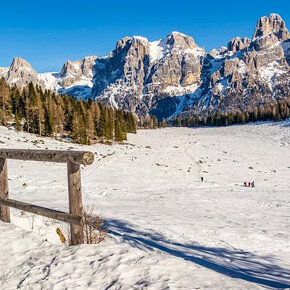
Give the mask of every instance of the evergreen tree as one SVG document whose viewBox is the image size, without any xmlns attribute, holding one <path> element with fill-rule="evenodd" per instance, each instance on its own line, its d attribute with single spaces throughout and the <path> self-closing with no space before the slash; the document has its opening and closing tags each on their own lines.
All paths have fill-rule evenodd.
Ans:
<svg viewBox="0 0 290 290">
<path fill-rule="evenodd" d="M 123 131 L 122 133 L 120 121 L 117 119 L 116 118 L 115 127 L 115 141 L 120 142 L 124 140 Z"/>
<path fill-rule="evenodd" d="M 21 131 L 22 127 L 21 128 L 21 123 L 18 116 L 16 114 L 15 119 L 15 127 L 16 131 Z"/>
<path fill-rule="evenodd" d="M 53 120 L 52 113 L 49 107 L 45 106 L 44 111 L 44 135 L 47 136 L 52 136 L 54 132 L 54 124 Z"/>
<path fill-rule="evenodd" d="M 6 124 L 8 120 L 10 111 L 9 104 L 9 98 L 10 92 L 9 87 L 6 83 L 3 77 L 1 77 L 0 80 L 0 125 L 6 125 Z"/>
<path fill-rule="evenodd" d="M 98 123 L 97 122 L 97 127 L 96 129 L 98 138 L 99 137 L 106 137 L 106 133 L 108 129 L 107 128 L 107 115 L 106 111 L 102 106 L 100 113 L 100 119 Z"/>
</svg>

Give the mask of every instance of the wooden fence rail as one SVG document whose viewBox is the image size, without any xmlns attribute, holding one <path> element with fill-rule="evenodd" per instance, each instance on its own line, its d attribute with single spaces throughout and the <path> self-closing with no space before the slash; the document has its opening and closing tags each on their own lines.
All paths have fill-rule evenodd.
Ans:
<svg viewBox="0 0 290 290">
<path fill-rule="evenodd" d="M 50 150 L 0 149 L 0 219 L 4 222 L 10 222 L 10 207 L 15 208 L 54 219 L 70 223 L 71 245 L 83 244 L 83 207 L 82 200 L 81 177 L 80 164 L 88 165 L 92 164 L 94 160 L 94 155 L 92 152 L 84 151 L 72 151 Z M 63 163 L 67 163 L 68 188 L 69 198 L 69 213 L 64 212 L 51 209 L 18 201 L 9 199 L 7 162 L 7 159 L 13 159 L 35 161 L 41 161 Z"/>
</svg>

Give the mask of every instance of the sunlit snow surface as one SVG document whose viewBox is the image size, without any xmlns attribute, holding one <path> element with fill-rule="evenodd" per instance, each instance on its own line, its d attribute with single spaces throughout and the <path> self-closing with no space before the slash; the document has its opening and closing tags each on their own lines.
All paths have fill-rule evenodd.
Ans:
<svg viewBox="0 0 290 290">
<path fill-rule="evenodd" d="M 136 135 L 129 135 L 128 145 L 104 145 L 82 146 L 61 142 L 48 138 L 41 138 L 0 127 L 0 147 L 5 148 L 34 148 L 64 149 L 71 147 L 96 153 L 96 160 L 93 165 L 82 168 L 83 201 L 85 206 L 94 206 L 97 213 L 102 215 L 110 229 L 108 238 L 100 245 L 68 247 L 61 245 L 55 232 L 58 226 L 65 232 L 66 225 L 36 216 L 31 231 L 32 215 L 11 209 L 12 224 L 0 223 L 0 289 L 195 289 L 199 288 L 224 289 L 290 288 L 290 202 L 289 187 L 290 165 L 290 122 L 283 122 L 216 128 L 170 128 L 150 131 L 142 130 Z M 68 207 L 66 169 L 64 164 L 58 164 L 8 160 L 10 194 L 11 198 L 66 211 Z M 242 182 L 255 180 L 256 188 L 244 188 Z M 205 182 L 199 182 L 202 175 Z M 35 144 L 42 139 L 44 143 Z"/>
</svg>

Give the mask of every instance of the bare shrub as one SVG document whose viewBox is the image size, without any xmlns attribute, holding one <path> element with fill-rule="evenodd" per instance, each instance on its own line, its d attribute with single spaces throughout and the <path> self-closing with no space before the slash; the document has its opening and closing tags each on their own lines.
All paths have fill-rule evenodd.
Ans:
<svg viewBox="0 0 290 290">
<path fill-rule="evenodd" d="M 95 214 L 94 213 L 93 207 L 92 207 L 85 210 L 83 215 L 84 217 L 84 232 L 83 230 L 84 243 L 89 244 L 97 244 L 101 242 L 106 238 L 108 229 L 105 227 L 103 219 Z"/>
<path fill-rule="evenodd" d="M 83 211 L 83 234 L 84 244 L 97 244 L 101 242 L 106 238 L 108 229 L 107 229 L 104 224 L 104 220 L 100 217 L 102 216 L 98 216 L 94 213 L 94 209 L 93 207 L 89 207 Z M 71 237 L 70 226 L 68 223 L 64 229 L 63 228 L 63 233 L 58 227 L 56 231 L 60 238 L 61 242 L 66 244 L 67 245 L 71 245 Z"/>
</svg>

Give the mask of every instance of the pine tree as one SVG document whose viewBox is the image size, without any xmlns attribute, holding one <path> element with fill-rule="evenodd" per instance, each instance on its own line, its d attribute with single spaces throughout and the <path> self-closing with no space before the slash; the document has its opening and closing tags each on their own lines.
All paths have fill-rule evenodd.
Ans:
<svg viewBox="0 0 290 290">
<path fill-rule="evenodd" d="M 90 110 L 87 110 L 86 117 L 86 139 L 87 137 L 86 144 L 90 145 L 92 140 L 94 137 L 94 132 L 95 134 L 94 127 L 94 122 L 92 114 Z"/>
<path fill-rule="evenodd" d="M 121 125 L 119 120 L 117 119 L 115 122 L 115 141 L 120 142 L 124 140 L 123 135 L 123 133 L 121 129 Z"/>
<path fill-rule="evenodd" d="M 100 114 L 100 119 L 98 123 L 97 124 L 97 129 L 96 127 L 97 135 L 98 137 L 102 137 L 101 138 L 106 136 L 107 128 L 107 114 L 104 108 L 102 106 Z"/>
<path fill-rule="evenodd" d="M 114 113 L 112 109 L 108 108 L 106 108 L 106 136 L 105 134 L 106 139 L 113 139 L 114 131 Z"/>
<path fill-rule="evenodd" d="M 52 136 L 54 132 L 54 124 L 53 120 L 52 113 L 49 107 L 45 106 L 44 109 L 44 135 L 47 136 Z"/>
<path fill-rule="evenodd" d="M 15 130 L 17 131 L 21 131 L 22 127 L 21 129 L 21 123 L 17 115 L 15 115 Z"/>
<path fill-rule="evenodd" d="M 9 87 L 5 81 L 3 77 L 1 77 L 0 80 L 0 124 L 5 125 L 7 125 L 6 124 L 8 120 L 10 111 L 9 104 L 9 98 L 10 92 Z"/>
</svg>

